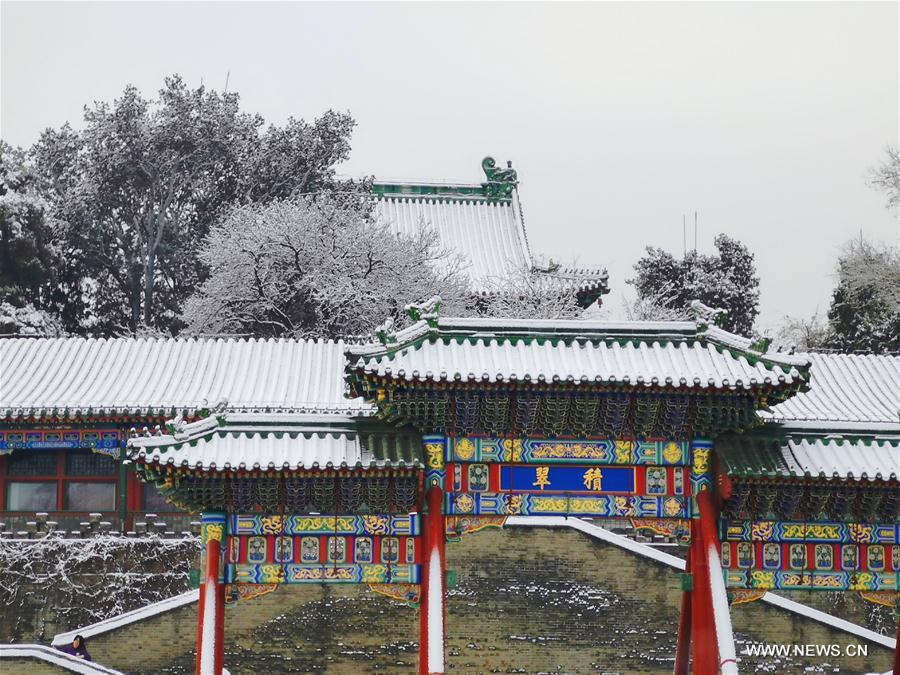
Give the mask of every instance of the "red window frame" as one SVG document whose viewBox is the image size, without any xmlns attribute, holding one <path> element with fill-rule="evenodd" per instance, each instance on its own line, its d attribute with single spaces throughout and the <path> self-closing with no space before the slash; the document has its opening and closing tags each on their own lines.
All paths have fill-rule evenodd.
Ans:
<svg viewBox="0 0 900 675">
<path fill-rule="evenodd" d="M 106 476 L 88 475 L 90 476 L 69 475 L 65 473 L 66 455 L 73 450 L 38 450 L 33 452 L 38 452 L 56 455 L 56 471 L 55 475 L 33 476 L 7 476 L 9 455 L 0 456 L 0 510 L 12 513 L 27 513 L 31 511 L 9 511 L 7 501 L 7 484 L 12 483 L 26 482 L 41 483 L 56 482 L 56 506 L 52 511 L 57 513 L 80 514 L 89 512 L 65 509 L 65 487 L 67 482 L 113 483 L 115 491 L 115 505 L 113 509 L 101 512 L 107 514 L 116 514 L 122 496 L 116 485 L 118 481 L 117 472 Z"/>
</svg>

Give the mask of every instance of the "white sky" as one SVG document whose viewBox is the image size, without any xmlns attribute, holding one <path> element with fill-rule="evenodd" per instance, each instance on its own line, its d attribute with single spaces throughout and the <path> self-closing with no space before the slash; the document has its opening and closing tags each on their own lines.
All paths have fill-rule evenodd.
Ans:
<svg viewBox="0 0 900 675">
<path fill-rule="evenodd" d="M 899 226 L 864 180 L 867 169 L 882 159 L 884 146 L 900 142 L 900 15 L 898 3 L 601 3 L 597 4 L 253 3 L 2 3 L 2 138 L 16 145 L 30 145 L 44 127 L 81 122 L 82 105 L 92 100 L 112 100 L 128 82 L 150 95 L 168 74 L 179 71 L 189 83 L 222 88 L 230 71 L 229 89 L 240 92 L 244 108 L 279 124 L 289 116 L 312 118 L 329 108 L 349 110 L 359 123 L 344 174 L 427 180 L 481 181 L 480 158 L 512 159 L 518 171 L 531 248 L 556 260 L 608 266 L 612 289 L 606 304 L 618 313 L 633 263 L 650 243 L 678 253 L 682 250 L 682 215 L 699 211 L 699 249 L 709 250 L 718 231 L 740 238 L 755 252 L 762 281 L 761 328 L 776 326 L 785 314 L 800 316 L 828 308 L 834 259 L 843 241 L 858 234 L 895 243 Z"/>
</svg>

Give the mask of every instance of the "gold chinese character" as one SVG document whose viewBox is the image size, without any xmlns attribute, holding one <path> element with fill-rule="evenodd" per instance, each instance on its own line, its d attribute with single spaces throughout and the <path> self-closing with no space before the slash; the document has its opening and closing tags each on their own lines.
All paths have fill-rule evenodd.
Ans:
<svg viewBox="0 0 900 675">
<path fill-rule="evenodd" d="M 550 467 L 536 467 L 536 481 L 531 485 L 535 486 L 539 486 L 541 490 L 544 490 L 545 486 L 550 485 L 550 482 L 548 477 L 549 473 Z"/>
<path fill-rule="evenodd" d="M 583 481 L 586 488 L 593 491 L 602 491 L 602 480 L 603 476 L 601 470 L 598 468 L 593 468 L 586 471 L 583 477 Z"/>
</svg>

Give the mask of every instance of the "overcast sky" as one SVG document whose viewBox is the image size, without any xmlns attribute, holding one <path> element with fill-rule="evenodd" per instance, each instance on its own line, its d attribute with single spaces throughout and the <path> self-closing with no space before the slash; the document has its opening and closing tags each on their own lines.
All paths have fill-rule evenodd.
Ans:
<svg viewBox="0 0 900 675">
<path fill-rule="evenodd" d="M 532 250 L 558 260 L 608 266 L 612 291 L 606 302 L 616 314 L 633 264 L 647 244 L 682 252 L 682 216 L 699 212 L 699 248 L 708 252 L 718 231 L 740 238 L 755 253 L 762 282 L 761 328 L 776 326 L 784 315 L 804 316 L 828 308 L 834 260 L 843 241 L 859 235 L 896 243 L 899 224 L 884 207 L 884 197 L 865 186 L 866 170 L 883 159 L 885 144 L 898 144 L 900 117 L 900 20 L 897 3 L 668 3 L 530 4 L 46 3 L 2 2 L 2 138 L 16 145 L 30 145 L 44 127 L 80 122 L 84 103 L 115 98 L 128 82 L 149 93 L 159 89 L 166 74 L 181 73 L 189 83 L 228 88 L 241 94 L 244 108 L 279 124 L 289 116 L 311 119 L 329 108 L 349 110 L 358 121 L 351 160 L 341 167 L 341 173 L 391 178 L 479 182 L 482 156 L 514 160 Z"/>
</svg>

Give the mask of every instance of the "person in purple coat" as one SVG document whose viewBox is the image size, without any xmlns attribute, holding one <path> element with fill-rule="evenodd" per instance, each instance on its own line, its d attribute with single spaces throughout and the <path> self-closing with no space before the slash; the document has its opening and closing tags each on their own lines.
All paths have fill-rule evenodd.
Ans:
<svg viewBox="0 0 900 675">
<path fill-rule="evenodd" d="M 85 640 L 81 635 L 77 635 L 74 639 L 71 645 L 70 644 L 59 648 L 63 652 L 88 661 L 92 661 L 92 660 L 86 648 Z"/>
</svg>

